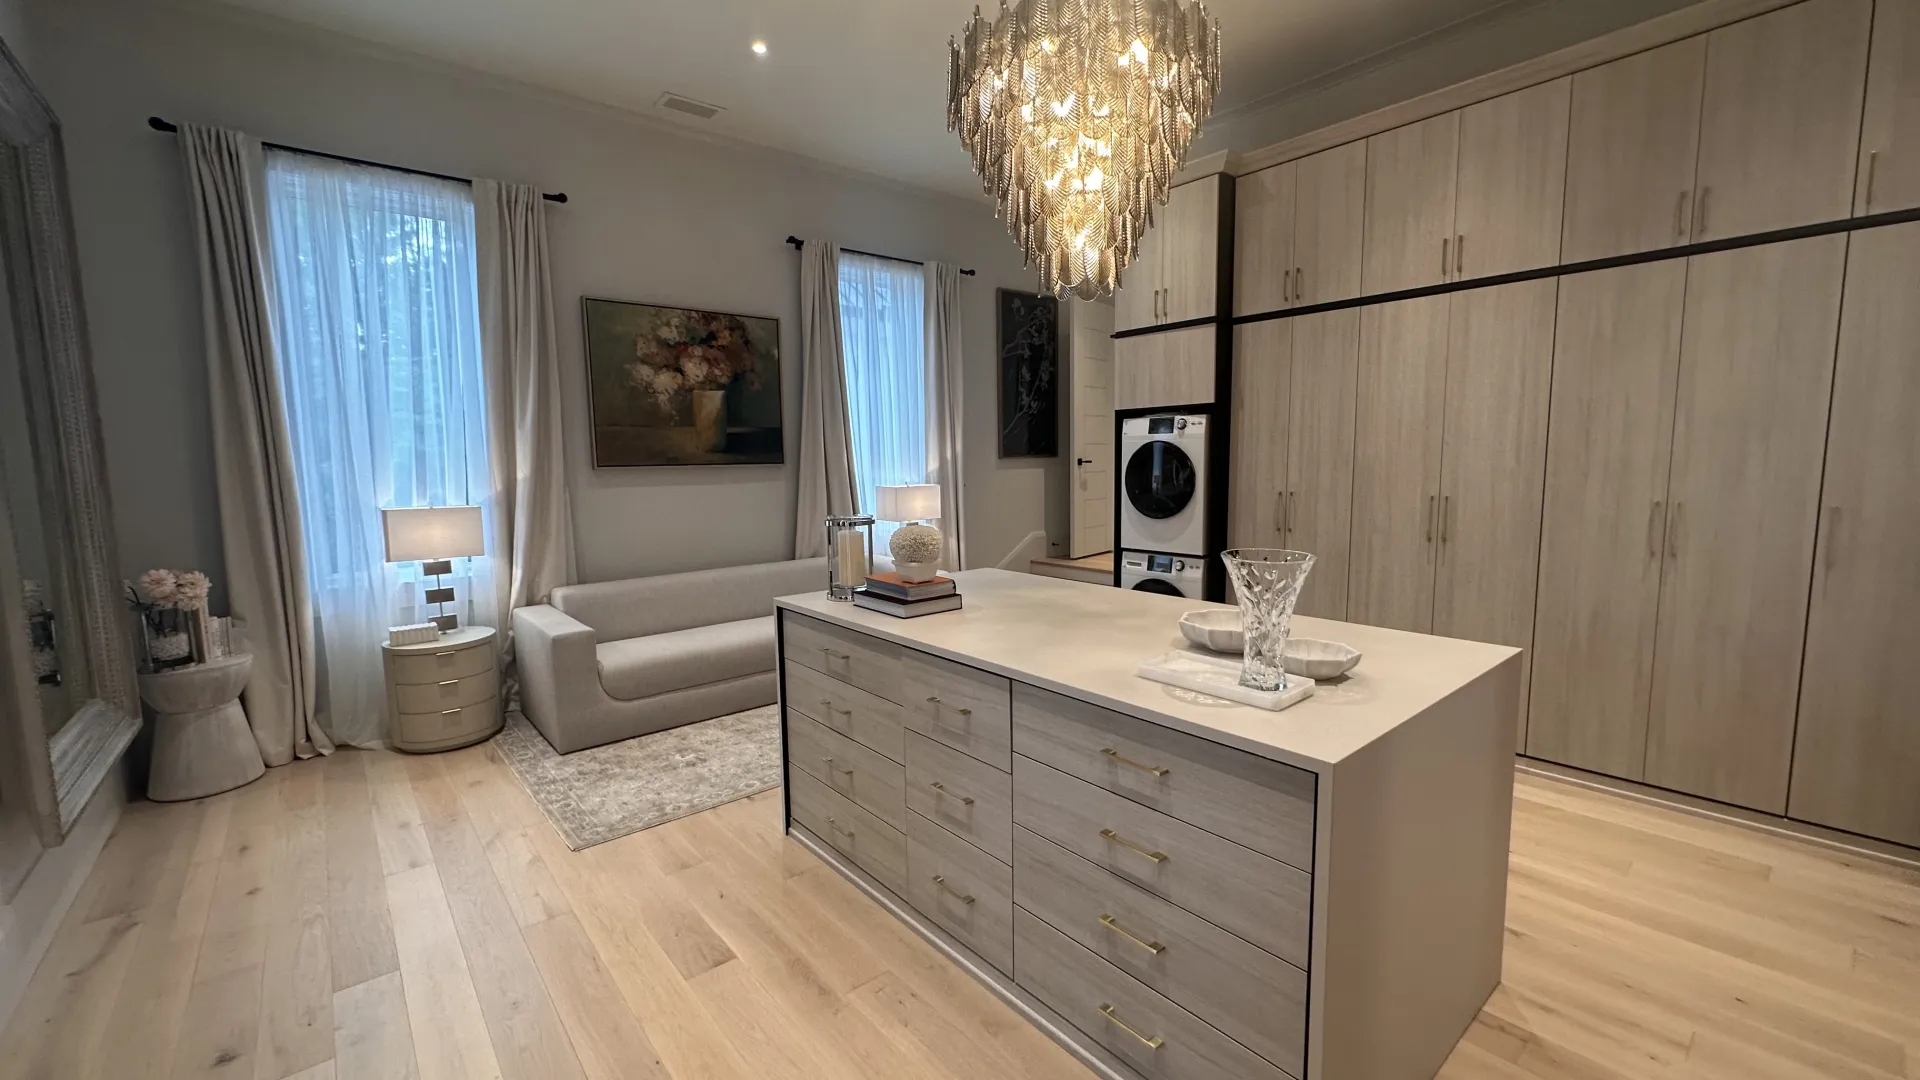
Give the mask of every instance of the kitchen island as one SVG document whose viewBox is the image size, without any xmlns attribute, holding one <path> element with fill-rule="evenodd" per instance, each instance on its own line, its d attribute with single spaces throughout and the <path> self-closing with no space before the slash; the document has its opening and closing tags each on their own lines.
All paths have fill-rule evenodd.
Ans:
<svg viewBox="0 0 1920 1080">
<path fill-rule="evenodd" d="M 1435 1073 L 1500 979 L 1512 786 L 1511 726 L 1521 692 L 1519 650 L 1308 618 L 1295 619 L 1294 635 L 1342 640 L 1366 653 L 1357 670 L 1281 713 L 1225 703 L 1135 677 L 1139 662 L 1184 645 L 1176 621 L 1199 602 L 990 569 L 957 574 L 963 610 L 905 621 L 812 594 L 777 601 L 788 831 L 1099 1073 L 1122 1080 L 1425 1080 Z"/>
</svg>

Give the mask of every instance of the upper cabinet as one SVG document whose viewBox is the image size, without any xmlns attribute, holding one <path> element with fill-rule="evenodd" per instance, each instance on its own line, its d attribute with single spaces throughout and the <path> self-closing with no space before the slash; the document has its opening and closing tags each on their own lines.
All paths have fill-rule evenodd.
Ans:
<svg viewBox="0 0 1920 1080">
<path fill-rule="evenodd" d="M 1878 0 L 1875 9 L 1860 153 L 1853 207 L 1857 216 L 1920 207 L 1920 0 Z"/>
<path fill-rule="evenodd" d="M 1240 177 L 1237 183 L 1234 314 L 1245 315 L 1353 298 L 1360 294 L 1368 145 L 1362 140 Z"/>
<path fill-rule="evenodd" d="M 1241 177 L 1236 181 L 1234 314 L 1238 315 L 1270 311 L 1292 306 L 1293 296 L 1297 176 L 1298 163 L 1289 162 Z"/>
<path fill-rule="evenodd" d="M 1706 64 L 1706 38 L 1701 35 L 1581 72 L 1572 77 L 1570 142 L 1566 178 L 1566 206 L 1560 262 L 1572 263 L 1687 244 L 1699 139 L 1700 99 Z"/>
<path fill-rule="evenodd" d="M 1362 290 L 1374 294 L 1439 284 L 1452 278 L 1456 180 L 1458 172 L 1460 113 L 1452 112 L 1368 138 Z"/>
<path fill-rule="evenodd" d="M 1139 256 L 1123 273 L 1123 286 L 1116 294 L 1116 331 L 1211 317 L 1217 314 L 1222 177 L 1215 175 L 1174 187 L 1167 205 L 1156 212 L 1156 222 L 1143 239 Z"/>
<path fill-rule="evenodd" d="M 1807 0 L 1708 34 L 1692 236 L 1695 242 L 1848 217 L 1852 202 L 1873 0 Z"/>
<path fill-rule="evenodd" d="M 1570 78 L 1563 78 L 1474 105 L 1460 112 L 1459 156 L 1454 237 L 1454 278 L 1478 278 L 1553 265 L 1559 261 L 1567 166 Z"/>
</svg>

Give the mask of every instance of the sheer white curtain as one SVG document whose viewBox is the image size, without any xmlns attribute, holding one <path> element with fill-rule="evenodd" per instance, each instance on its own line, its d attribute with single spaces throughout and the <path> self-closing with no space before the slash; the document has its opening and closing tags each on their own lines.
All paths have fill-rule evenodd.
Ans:
<svg viewBox="0 0 1920 1080">
<path fill-rule="evenodd" d="M 473 200 L 467 185 L 303 155 L 271 151 L 266 164 L 274 317 L 316 632 L 318 721 L 338 742 L 374 746 L 386 738 L 386 703 L 379 645 L 388 626 L 431 615 L 420 601 L 419 565 L 385 563 L 379 510 L 389 507 L 481 505 L 490 527 L 497 513 L 491 494 L 476 279 Z M 493 556 L 455 562 L 462 623 L 499 626 Z"/>
<path fill-rule="evenodd" d="M 927 483 L 928 433 L 924 324 L 924 283 L 920 266 L 842 251 L 839 268 L 841 327 L 857 501 L 860 513 L 873 512 L 877 486 Z M 877 522 L 874 530 L 876 550 L 881 552 L 898 523 Z"/>
</svg>

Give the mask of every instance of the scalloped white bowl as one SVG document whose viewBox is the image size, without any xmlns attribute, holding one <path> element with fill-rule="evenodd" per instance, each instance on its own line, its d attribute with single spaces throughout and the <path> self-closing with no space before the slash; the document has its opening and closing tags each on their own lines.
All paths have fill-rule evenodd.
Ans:
<svg viewBox="0 0 1920 1080">
<path fill-rule="evenodd" d="M 1363 656 L 1361 652 L 1343 643 L 1313 638 L 1289 637 L 1283 655 L 1283 667 L 1287 672 L 1315 679 L 1330 679 L 1346 674 L 1359 663 Z M 1210 609 L 1184 613 L 1179 623 L 1182 635 L 1190 643 L 1213 652 L 1236 654 L 1244 652 L 1244 638 L 1240 611 L 1229 609 Z"/>
<path fill-rule="evenodd" d="M 1186 612 L 1180 619 L 1180 631 L 1190 643 L 1212 651 L 1226 653 L 1241 653 L 1245 649 L 1240 611 L 1231 609 L 1212 609 Z"/>
</svg>

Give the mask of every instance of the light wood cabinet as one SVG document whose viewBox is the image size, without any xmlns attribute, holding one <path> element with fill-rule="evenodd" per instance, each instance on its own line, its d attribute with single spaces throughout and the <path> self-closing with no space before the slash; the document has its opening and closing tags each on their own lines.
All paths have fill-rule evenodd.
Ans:
<svg viewBox="0 0 1920 1080">
<path fill-rule="evenodd" d="M 1350 309 L 1303 316 L 1294 319 L 1289 408 L 1284 547 L 1312 552 L 1317 560 L 1296 602 L 1296 612 L 1314 617 L 1347 619 L 1354 476 L 1354 430 L 1361 310 Z"/>
<path fill-rule="evenodd" d="M 1533 756 L 1631 780 L 1643 776 L 1660 582 L 1674 407 L 1687 279 L 1684 259 L 1570 276 L 1560 281 L 1552 386 L 1526 752 Z"/>
<path fill-rule="evenodd" d="M 1114 340 L 1114 408 L 1125 409 L 1206 403 L 1214 400 L 1216 327 L 1204 326 Z"/>
<path fill-rule="evenodd" d="M 1293 294 L 1296 305 L 1325 303 L 1357 297 L 1361 292 L 1367 162 L 1367 143 L 1360 140 L 1306 157 L 1296 162 L 1296 213 L 1293 231 L 1294 261 Z"/>
<path fill-rule="evenodd" d="M 1874 11 L 1860 151 L 1853 208 L 1857 216 L 1920 206 L 1920 0 L 1877 0 Z"/>
<path fill-rule="evenodd" d="M 1116 330 L 1127 330 L 1217 315 L 1222 177 L 1210 176 L 1172 188 L 1167 205 L 1156 209 L 1154 225 L 1145 233 L 1137 259 L 1122 273 L 1123 285 L 1116 293 Z"/>
<path fill-rule="evenodd" d="M 1354 473 L 1348 617 L 1354 621 L 1423 633 L 1431 630 L 1450 304 L 1450 297 L 1441 295 L 1364 308 L 1361 312 L 1356 392 Z"/>
<path fill-rule="evenodd" d="M 1920 848 L 1920 664 L 1920 635 L 1913 617 L 1920 600 L 1920 423 L 1920 305 L 1914 304 L 1911 283 L 1920 277 L 1920 223 L 1860 232 L 1852 236 L 1827 445 L 1824 502 L 1814 570 L 1788 813 L 1797 818 Z"/>
<path fill-rule="evenodd" d="M 1559 261 L 1567 166 L 1570 79 L 1562 78 L 1471 106 L 1460 112 L 1458 184 L 1455 224 L 1454 278 L 1478 278 L 1553 265 Z"/>
<path fill-rule="evenodd" d="M 1452 279 L 1456 181 L 1458 168 L 1460 113 L 1452 112 L 1376 135 L 1367 140 L 1366 200 L 1362 292 L 1374 294 L 1437 284 Z"/>
<path fill-rule="evenodd" d="M 1234 313 L 1240 315 L 1271 311 L 1293 306 L 1297 163 L 1289 162 L 1238 178 L 1236 183 Z"/>
<path fill-rule="evenodd" d="M 1120 331 L 1150 327 L 1160 323 L 1162 291 L 1158 258 L 1159 250 L 1165 243 L 1158 227 L 1149 230 L 1143 238 L 1134 262 L 1121 272 L 1121 283 L 1114 295 L 1114 330 Z"/>
<path fill-rule="evenodd" d="M 1847 237 L 1836 235 L 1694 257 L 1690 262 L 1674 432 L 1666 539 L 1644 779 L 1652 784 L 1772 813 L 1785 810 Z"/>
<path fill-rule="evenodd" d="M 1700 100 L 1706 64 L 1706 36 L 1697 36 L 1580 72 L 1572 77 L 1570 133 L 1561 262 L 1572 263 L 1684 244 L 1690 236 L 1690 214 L 1699 142 Z"/>
<path fill-rule="evenodd" d="M 1692 237 L 1696 241 L 1749 234 L 1848 216 L 1852 203 L 1873 0 L 1809 0 L 1713 31 L 1708 37 Z"/>
<path fill-rule="evenodd" d="M 1285 547 L 1285 513 L 1292 330 L 1293 319 L 1246 324 L 1235 329 L 1235 361 L 1229 513 L 1229 545 L 1236 547 Z"/>
</svg>

